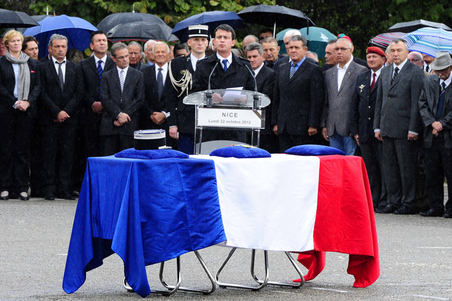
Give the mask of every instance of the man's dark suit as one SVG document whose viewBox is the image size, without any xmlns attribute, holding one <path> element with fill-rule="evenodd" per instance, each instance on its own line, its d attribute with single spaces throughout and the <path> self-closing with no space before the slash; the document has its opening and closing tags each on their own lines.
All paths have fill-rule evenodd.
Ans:
<svg viewBox="0 0 452 301">
<path fill-rule="evenodd" d="M 244 90 L 254 91 L 254 77 L 251 72 L 251 67 L 248 60 L 243 59 L 236 56 L 232 53 L 232 62 L 225 73 L 222 63 L 219 60 L 215 52 L 213 55 L 205 59 L 198 61 L 197 65 L 197 69 L 194 76 L 192 92 L 203 91 L 208 89 L 209 76 L 212 74 L 210 82 L 211 89 L 223 89 L 235 87 L 243 87 Z M 225 140 L 236 140 L 245 142 L 245 133 L 241 131 L 228 132 L 220 134 L 217 130 L 211 130 L 209 131 L 204 131 L 205 140 L 216 140 L 220 139 Z"/>
<path fill-rule="evenodd" d="M 94 56 L 93 56 L 80 62 L 81 69 L 84 81 L 84 92 L 80 109 L 79 119 L 82 126 L 83 137 L 84 155 L 85 161 L 88 157 L 95 156 L 100 156 L 99 141 L 99 131 L 101 119 L 101 114 L 93 112 L 92 107 L 95 102 L 100 101 L 99 80 L 97 68 Z M 103 72 L 113 69 L 116 65 L 111 58 L 107 56 L 106 62 L 104 62 L 104 67 Z"/>
<path fill-rule="evenodd" d="M 277 125 L 281 152 L 293 146 L 300 144 L 313 143 L 313 137 L 309 136 L 308 131 L 309 127 L 319 128 L 321 110 L 324 103 L 324 88 L 323 75 L 319 66 L 312 64 L 305 60 L 300 66 L 291 79 L 289 79 L 291 64 L 287 63 L 280 65 L 278 68 L 272 107 L 272 126 Z"/>
<path fill-rule="evenodd" d="M 149 67 L 149 64 L 144 64 L 139 61 L 138 64 L 134 65 L 130 65 L 128 66 L 136 70 L 143 71 L 145 71 L 143 70 Z"/>
<path fill-rule="evenodd" d="M 25 112 L 12 108 L 17 100 L 14 96 L 15 76 L 12 64 L 4 57 L 0 57 L 0 64 L 0 155 L 0 191 L 6 190 L 12 193 L 28 192 L 28 188 L 30 157 L 30 144 L 32 128 L 37 116 L 37 103 L 41 90 L 38 62 L 31 59 L 28 60 L 28 65 L 30 72 L 30 87 L 28 101 L 31 104 Z"/>
<path fill-rule="evenodd" d="M 271 102 L 268 107 L 265 108 L 265 129 L 260 131 L 260 147 L 270 152 L 271 153 L 275 153 L 279 151 L 279 145 L 278 136 L 273 132 L 271 120 L 272 106 Z M 268 96 L 272 100 L 274 94 L 274 90 L 276 79 L 276 72 L 269 68 L 270 67 L 263 66 L 255 78 L 256 78 L 257 86 L 258 91 Z"/>
<path fill-rule="evenodd" d="M 43 93 L 41 98 L 42 102 L 38 107 L 38 122 L 42 127 L 42 162 L 46 162 L 42 166 L 43 173 L 42 173 L 44 184 L 43 191 L 46 196 L 54 196 L 56 192 L 61 195 L 69 194 L 70 190 L 72 168 L 74 159 L 75 141 L 75 136 L 78 119 L 77 115 L 83 91 L 83 79 L 79 65 L 74 64 L 66 59 L 66 70 L 63 91 L 61 88 L 54 61 L 50 59 L 41 64 L 41 78 Z M 58 115 L 61 111 L 65 111 L 70 117 L 63 122 L 56 121 Z"/>
<path fill-rule="evenodd" d="M 100 132 L 102 151 L 103 155 L 111 155 L 124 149 L 133 147 L 134 143 L 133 136 L 135 131 L 139 129 L 139 115 L 144 103 L 144 86 L 143 73 L 130 67 L 127 70 L 123 91 L 121 92 L 120 82 L 118 72 L 118 68 L 114 68 L 103 73 L 101 87 L 101 100 L 104 110 L 102 116 Z M 123 125 L 119 126 L 114 125 L 114 123 L 120 113 L 124 113 L 128 114 L 131 120 Z"/>
<path fill-rule="evenodd" d="M 350 131 L 352 137 L 359 134 L 359 144 L 362 156 L 364 160 L 368 174 L 371 189 L 374 208 L 378 207 L 383 208 L 387 206 L 387 201 L 386 188 L 384 182 L 382 155 L 382 142 L 375 138 L 373 127 L 375 111 L 375 105 L 377 96 L 378 80 L 375 84 L 371 92 L 371 80 L 372 72 L 369 70 L 357 76 L 356 89 L 356 97 L 352 99 L 351 108 Z"/>
<path fill-rule="evenodd" d="M 444 209 L 443 203 L 444 195 L 444 174 L 447 178 L 449 199 L 446 205 L 446 212 L 452 215 L 452 203 L 450 199 L 452 196 L 452 89 L 451 85 L 447 86 L 445 91 L 442 110 L 439 119 L 435 117 L 437 114 L 440 91 L 440 80 L 437 75 L 432 75 L 425 78 L 422 92 L 420 98 L 419 105 L 422 122 L 424 126 L 424 132 L 423 146 L 425 153 L 425 161 L 426 187 L 430 209 L 435 210 L 442 213 Z M 434 136 L 432 132 L 433 129 L 431 124 L 436 121 L 442 122 L 443 130 L 439 132 L 438 136 Z"/>
<path fill-rule="evenodd" d="M 377 99 L 375 110 L 374 129 L 380 129 L 380 134 L 383 139 L 383 162 L 386 185 L 388 196 L 388 212 L 394 211 L 395 208 L 399 208 L 402 212 L 407 211 L 411 213 L 415 213 L 416 176 L 417 154 L 418 140 L 412 140 L 408 141 L 408 132 L 419 133 L 420 127 L 420 119 L 418 101 L 423 84 L 424 74 L 420 68 L 406 60 L 405 64 L 392 84 L 391 84 L 395 64 L 384 68 L 381 72 L 378 88 Z"/>
</svg>

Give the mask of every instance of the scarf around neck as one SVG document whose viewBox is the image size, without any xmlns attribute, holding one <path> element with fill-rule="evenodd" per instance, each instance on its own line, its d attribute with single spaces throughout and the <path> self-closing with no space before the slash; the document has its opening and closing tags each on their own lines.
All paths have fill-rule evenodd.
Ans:
<svg viewBox="0 0 452 301">
<path fill-rule="evenodd" d="M 12 56 L 9 51 L 4 55 L 8 61 L 13 64 L 20 64 L 19 73 L 17 87 L 18 96 L 18 100 L 24 100 L 28 101 L 28 99 L 30 88 L 30 72 L 29 67 L 27 62 L 30 57 L 21 51 L 19 58 L 17 59 Z"/>
</svg>

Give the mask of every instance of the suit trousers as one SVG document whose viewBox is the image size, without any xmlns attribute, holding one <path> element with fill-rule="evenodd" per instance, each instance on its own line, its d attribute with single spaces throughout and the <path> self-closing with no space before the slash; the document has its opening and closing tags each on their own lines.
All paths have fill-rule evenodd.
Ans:
<svg viewBox="0 0 452 301">
<path fill-rule="evenodd" d="M 194 135 L 192 134 L 179 133 L 179 138 L 177 141 L 178 146 L 178 150 L 185 153 L 186 154 L 190 155 L 194 154 Z"/>
<path fill-rule="evenodd" d="M 403 205 L 415 210 L 416 180 L 418 141 L 408 141 L 407 138 L 392 138 L 385 136 L 383 139 L 383 170 L 388 196 L 388 204 L 391 204 L 397 207 L 401 207 Z"/>
<path fill-rule="evenodd" d="M 277 135 L 279 136 L 279 150 L 282 154 L 283 153 L 288 149 L 294 146 L 308 144 L 312 144 L 314 140 L 315 139 L 311 136 L 307 135 L 291 135 L 287 132 L 286 128 L 284 128 L 281 134 Z"/>
<path fill-rule="evenodd" d="M 29 182 L 30 154 L 30 149 L 31 133 L 34 119 L 30 118 L 26 112 L 21 112 L 17 110 L 11 111 L 5 114 L 0 114 L 0 191 L 6 190 L 10 192 L 28 192 Z"/>
<path fill-rule="evenodd" d="M 445 148 L 444 135 L 441 134 L 437 137 L 433 137 L 432 146 L 425 150 L 425 159 L 426 189 L 428 196 L 428 201 L 430 209 L 439 210 L 444 210 L 444 176 L 446 176 L 448 187 L 448 193 L 449 199 L 446 204 L 446 211 L 452 212 L 452 202 L 449 200 L 452 195 L 452 149 Z"/>
<path fill-rule="evenodd" d="M 45 195 L 60 193 L 70 193 L 71 185 L 72 172 L 74 160 L 75 146 L 75 138 L 77 125 L 73 123 L 68 123 L 64 122 L 58 123 L 47 125 L 43 125 L 41 130 L 42 136 L 41 142 L 42 144 L 42 173 L 44 184 L 43 191 Z"/>
<path fill-rule="evenodd" d="M 113 155 L 123 150 L 134 147 L 134 137 L 131 135 L 122 135 L 118 134 L 116 135 L 108 135 L 100 136 L 101 148 L 101 152 L 103 156 L 108 156 Z"/>
<path fill-rule="evenodd" d="M 383 147 L 382 143 L 375 138 L 371 138 L 366 143 L 360 143 L 361 155 L 364 161 L 366 167 L 370 185 L 371 189 L 372 196 L 374 208 L 381 207 L 386 207 L 387 203 L 387 198 L 386 187 L 384 179 L 383 168 Z"/>
</svg>

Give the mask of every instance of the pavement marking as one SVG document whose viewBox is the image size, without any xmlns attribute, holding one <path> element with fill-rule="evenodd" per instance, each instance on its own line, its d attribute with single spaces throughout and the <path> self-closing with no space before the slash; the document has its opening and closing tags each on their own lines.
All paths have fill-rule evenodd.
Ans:
<svg viewBox="0 0 452 301">
<path fill-rule="evenodd" d="M 67 256 L 67 254 L 56 254 L 59 256 Z"/>
<path fill-rule="evenodd" d="M 333 289 L 324 288 L 316 287 L 311 287 L 311 289 L 319 290 L 330 291 L 342 293 L 348 293 L 348 291 L 339 290 Z"/>
<path fill-rule="evenodd" d="M 275 291 L 273 292 L 288 294 L 295 294 L 297 293 L 285 291 Z"/>
<path fill-rule="evenodd" d="M 449 298 L 441 297 L 437 297 L 422 295 L 413 295 L 413 296 L 421 298 L 433 299 L 438 300 L 450 300 Z"/>
<path fill-rule="evenodd" d="M 452 249 L 452 247 L 419 247 L 417 248 L 424 249 Z"/>
</svg>

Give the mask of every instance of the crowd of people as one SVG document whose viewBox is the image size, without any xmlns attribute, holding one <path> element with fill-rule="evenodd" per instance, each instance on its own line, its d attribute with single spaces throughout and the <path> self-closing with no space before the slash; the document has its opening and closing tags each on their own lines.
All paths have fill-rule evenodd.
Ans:
<svg viewBox="0 0 452 301">
<path fill-rule="evenodd" d="M 66 36 L 55 34 L 50 38 L 48 49 L 49 55 L 38 60 L 38 43 L 34 37 L 23 37 L 19 31 L 11 30 L 4 35 L 0 55 L 0 183 L 1 199 L 18 198 L 28 201 L 31 186 L 31 195 L 51 200 L 57 198 L 74 199 L 82 181 L 87 157 L 106 156 L 134 146 L 133 132 L 140 129 L 164 129 L 167 133 L 167 144 L 187 154 L 194 154 L 195 107 L 183 104 L 183 98 L 193 92 L 234 87 L 258 91 L 267 95 L 272 101 L 265 113 L 265 127 L 261 132 L 260 147 L 272 153 L 283 152 L 293 146 L 304 144 L 324 144 L 340 149 L 347 155 L 362 155 L 367 168 L 375 211 L 379 213 L 412 214 L 452 217 L 452 204 L 449 200 L 444 207 L 444 178 L 452 181 L 452 94 L 450 90 L 451 56 L 446 52 L 439 52 L 435 58 L 410 51 L 404 39 L 394 39 L 385 50 L 375 46 L 367 47 L 365 61 L 353 56 L 354 47 L 351 38 L 343 34 L 326 44 L 325 63 L 320 67 L 317 54 L 308 50 L 308 42 L 298 30 L 288 30 L 283 38 L 288 55 L 282 55 L 277 41 L 270 30 L 262 30 L 258 36 L 248 35 L 242 40 L 242 50 L 236 48 L 235 30 L 224 23 L 216 28 L 214 37 L 209 42 L 209 28 L 204 25 L 190 26 L 188 43 L 170 47 L 166 42 L 150 40 L 142 46 L 139 42 L 114 43 L 109 50 L 106 34 L 100 31 L 91 33 L 90 47 L 93 55 L 83 61 L 78 53 L 69 54 Z M 205 133 L 206 140 L 224 139 L 247 142 L 246 132 L 217 130 Z"/>
</svg>

